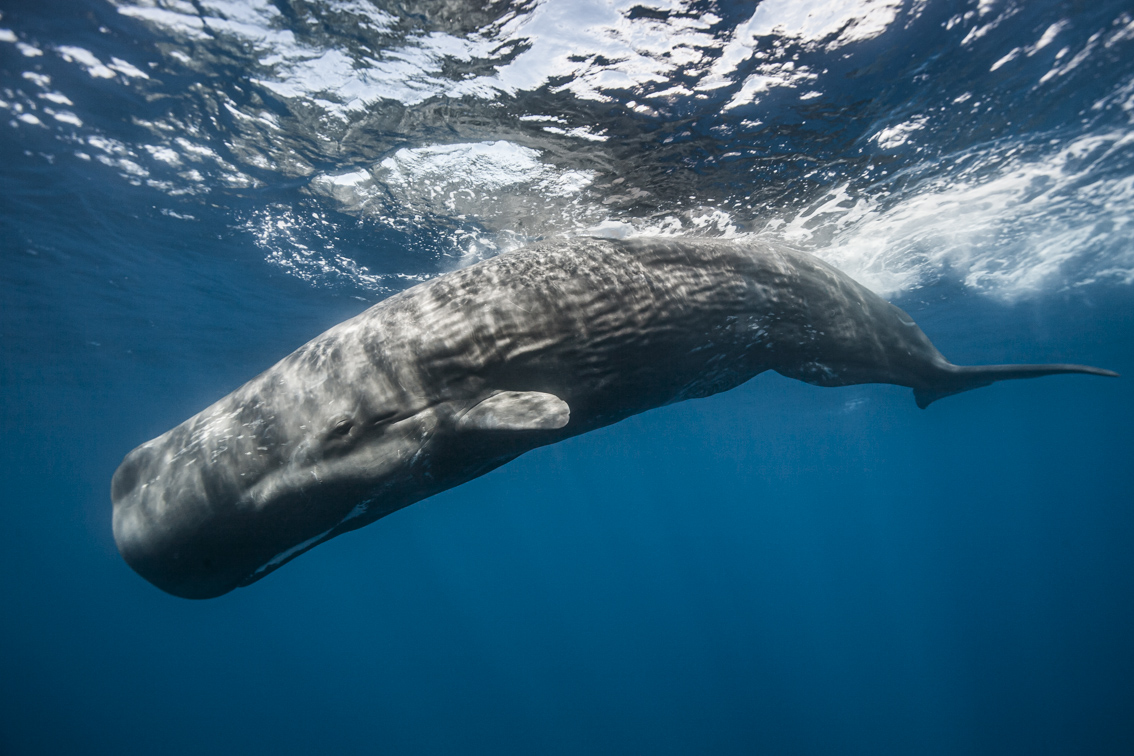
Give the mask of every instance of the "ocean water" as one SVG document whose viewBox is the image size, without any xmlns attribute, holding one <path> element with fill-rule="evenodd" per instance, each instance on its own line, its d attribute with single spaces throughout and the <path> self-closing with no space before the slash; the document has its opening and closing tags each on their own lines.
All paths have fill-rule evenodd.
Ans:
<svg viewBox="0 0 1134 756">
<path fill-rule="evenodd" d="M 455 0 L 0 0 L 0 686 L 0 753 L 7 754 L 1134 754 L 1134 10 L 1128 2 L 885 0 L 537 0 L 464 4 Z M 119 557 L 111 534 L 109 480 L 124 454 L 223 396 L 325 329 L 412 284 L 545 237 L 582 235 L 761 236 L 809 249 L 906 309 L 954 363 L 1081 362 L 1120 371 L 1120 380 L 1073 376 L 999 384 L 917 409 L 908 389 L 873 385 L 824 390 L 768 373 L 726 394 L 662 408 L 524 456 L 500 469 L 319 547 L 254 585 L 206 602 L 172 598 L 140 579 Z"/>
</svg>

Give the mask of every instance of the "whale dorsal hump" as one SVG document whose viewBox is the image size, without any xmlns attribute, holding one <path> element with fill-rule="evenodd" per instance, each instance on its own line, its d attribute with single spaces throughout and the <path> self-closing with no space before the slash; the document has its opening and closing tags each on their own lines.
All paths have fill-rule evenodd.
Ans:
<svg viewBox="0 0 1134 756">
<path fill-rule="evenodd" d="M 535 392 L 503 391 L 493 395 L 474 406 L 463 415 L 459 422 L 461 428 L 487 430 L 548 430 L 562 428 L 567 424 L 571 410 L 565 401 L 549 393 Z"/>
</svg>

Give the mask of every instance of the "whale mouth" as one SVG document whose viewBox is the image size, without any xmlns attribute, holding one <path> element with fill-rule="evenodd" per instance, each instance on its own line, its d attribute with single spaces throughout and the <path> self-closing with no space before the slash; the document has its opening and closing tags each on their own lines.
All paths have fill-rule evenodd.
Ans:
<svg viewBox="0 0 1134 756">
<path fill-rule="evenodd" d="M 246 587 L 260 580 L 304 553 L 330 538 L 337 528 L 336 526 L 283 551 L 270 559 L 259 567 L 254 570 L 243 580 L 239 583 L 238 587 Z"/>
</svg>

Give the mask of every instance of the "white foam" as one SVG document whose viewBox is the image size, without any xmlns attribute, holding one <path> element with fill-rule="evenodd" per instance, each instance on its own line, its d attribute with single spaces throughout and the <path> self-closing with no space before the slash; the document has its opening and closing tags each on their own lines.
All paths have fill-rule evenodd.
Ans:
<svg viewBox="0 0 1134 756">
<path fill-rule="evenodd" d="M 607 101 L 610 88 L 633 89 L 666 82 L 678 70 L 695 68 L 706 59 L 705 50 L 714 46 L 715 41 L 709 29 L 716 17 L 695 18 L 672 16 L 664 22 L 646 17 L 630 18 L 630 10 L 641 4 L 635 0 L 572 0 L 568 2 L 560 0 L 538 4 L 529 13 L 517 14 L 501 26 L 495 41 L 497 45 L 510 46 L 522 43 L 526 49 L 492 75 L 474 81 L 456 90 L 460 92 L 481 92 L 483 97 L 496 90 L 510 93 L 535 90 L 553 80 L 564 80 L 562 88 L 582 99 Z M 682 4 L 676 0 L 659 0 L 650 4 L 656 10 L 682 10 Z"/>
<path fill-rule="evenodd" d="M 1134 250 L 1126 243 L 1134 229 L 1134 176 L 1106 176 L 1106 166 L 1131 144 L 1123 131 L 1080 137 L 1043 155 L 1004 157 L 990 150 L 969 156 L 969 167 L 937 176 L 893 199 L 884 193 L 852 195 L 844 185 L 835 189 L 813 207 L 783 223 L 776 232 L 787 240 L 810 247 L 822 257 L 880 293 L 890 295 L 917 288 L 948 276 L 975 290 L 1004 299 L 1014 299 L 1066 285 L 1103 279 L 1127 280 L 1134 276 Z M 993 172 L 983 167 L 997 159 L 1002 165 Z"/>
<path fill-rule="evenodd" d="M 752 17 L 738 32 L 746 38 L 774 35 L 795 39 L 807 43 L 826 42 L 833 48 L 879 36 L 892 24 L 903 4 L 901 0 L 766 0 L 758 5 Z"/>
<path fill-rule="evenodd" d="M 82 127 L 84 122 L 75 114 L 69 111 L 50 112 L 54 120 L 78 127 Z"/>
<path fill-rule="evenodd" d="M 266 261 L 291 275 L 314 285 L 337 285 L 345 282 L 364 290 L 387 293 L 401 286 L 391 286 L 387 276 L 375 274 L 338 250 L 334 244 L 338 228 L 321 214 L 299 214 L 292 207 L 274 206 L 257 212 L 244 226 L 259 247 L 266 253 Z"/>
<path fill-rule="evenodd" d="M 129 78 L 134 78 L 149 79 L 148 75 L 128 62 L 116 57 L 111 57 L 111 64 L 107 67 Z"/>
<path fill-rule="evenodd" d="M 792 41 L 806 45 L 824 44 L 827 49 L 833 50 L 851 43 L 871 39 L 881 34 L 893 23 L 902 4 L 899 0 L 766 0 L 757 5 L 751 18 L 734 29 L 708 75 L 698 86 L 702 89 L 715 89 L 731 83 L 733 75 L 742 63 L 752 58 L 757 50 L 759 38 L 774 36 L 784 41 Z M 771 81 L 784 80 L 783 75 L 761 65 L 759 70 L 751 76 L 763 77 Z"/>
<path fill-rule="evenodd" d="M 266 0 L 250 0 L 244 3 L 215 0 L 201 4 L 202 16 L 191 4 L 174 0 L 158 8 L 147 2 L 121 3 L 118 11 L 195 39 L 215 34 L 228 34 L 264 53 L 260 63 L 274 71 L 254 80 L 282 97 L 306 101 L 343 120 L 385 99 L 411 106 L 437 96 L 495 98 L 500 93 L 530 92 L 559 79 L 561 88 L 583 99 L 607 101 L 611 90 L 639 90 L 641 99 L 685 97 L 731 84 L 737 67 L 756 53 L 756 38 L 769 35 L 834 48 L 876 37 L 890 27 L 901 7 L 901 0 L 768 0 L 758 5 L 751 19 L 734 30 L 720 55 L 707 54 L 720 46 L 711 26 L 721 20 L 711 14 L 693 18 L 681 0 L 656 0 L 650 8 L 675 13 L 664 20 L 630 12 L 641 5 L 637 0 L 549 0 L 510 14 L 478 33 L 457 36 L 436 31 L 407 37 L 399 44 L 367 55 L 298 42 L 292 33 L 279 27 L 279 11 Z M 794 62 L 769 60 L 760 65 L 731 106 L 753 102 L 753 96 L 773 86 L 792 87 L 815 76 Z M 392 28 L 397 19 L 358 0 L 337 0 L 325 6 L 328 11 L 354 14 L 362 25 L 379 32 Z M 519 48 L 520 52 L 488 74 L 462 79 L 442 74 L 447 61 L 492 60 Z M 602 139 L 587 129 L 566 134 L 585 139 Z M 695 79 L 692 87 L 670 82 L 679 75 Z M 816 98 L 814 90 L 801 96 Z"/>
<path fill-rule="evenodd" d="M 904 122 L 882 129 L 870 138 L 876 142 L 881 149 L 892 150 L 905 144 L 915 132 L 920 131 L 926 124 L 926 118 L 922 116 L 915 116 Z"/>
<path fill-rule="evenodd" d="M 143 148 L 155 159 L 172 166 L 177 166 L 181 165 L 181 159 L 177 152 L 167 147 L 158 145 L 143 145 Z"/>
<path fill-rule="evenodd" d="M 467 185 L 483 192 L 490 192 L 518 184 L 534 182 L 551 177 L 555 170 L 540 161 L 539 151 L 502 140 L 490 142 L 453 144 L 399 150 L 395 155 L 382 161 L 379 166 L 386 172 L 386 183 L 410 189 L 428 183 L 431 192 L 451 184 Z"/>
<path fill-rule="evenodd" d="M 116 76 L 115 72 L 105 65 L 92 53 L 86 49 L 75 46 L 61 46 L 55 49 L 67 62 L 79 63 L 92 78 L 112 78 Z"/>
<path fill-rule="evenodd" d="M 41 88 L 49 87 L 51 80 L 49 76 L 32 71 L 25 71 L 21 74 L 21 78 L 31 81 Z"/>
<path fill-rule="evenodd" d="M 759 101 L 759 95 L 775 88 L 797 88 L 804 84 L 816 80 L 817 76 L 804 66 L 798 66 L 792 61 L 760 65 L 758 72 L 748 76 L 740 89 L 725 106 L 726 110 L 745 105 L 754 104 Z"/>
<path fill-rule="evenodd" d="M 544 161 L 540 151 L 504 140 L 487 142 L 447 144 L 401 149 L 369 169 L 317 176 L 311 182 L 312 190 L 336 200 L 344 212 L 365 214 L 384 222 L 404 224 L 407 218 L 419 218 L 424 224 L 431 217 L 474 217 L 482 224 L 502 228 L 518 225 L 518 219 L 536 216 L 555 217 L 548 208 L 561 207 L 589 186 L 594 180 L 593 172 L 560 168 Z M 469 240 L 479 244 L 488 243 L 484 238 Z"/>
<path fill-rule="evenodd" d="M 191 5 L 185 2 L 185 12 L 152 7 L 127 5 L 118 7 L 118 12 L 124 15 L 145 20 L 171 31 L 176 31 L 192 39 L 206 39 L 210 36 L 203 31 L 205 25 L 203 20 L 196 15 Z"/>
<path fill-rule="evenodd" d="M 61 93 L 57 92 L 48 92 L 37 95 L 41 98 L 57 104 L 71 106 L 74 104 L 70 99 Z"/>
</svg>

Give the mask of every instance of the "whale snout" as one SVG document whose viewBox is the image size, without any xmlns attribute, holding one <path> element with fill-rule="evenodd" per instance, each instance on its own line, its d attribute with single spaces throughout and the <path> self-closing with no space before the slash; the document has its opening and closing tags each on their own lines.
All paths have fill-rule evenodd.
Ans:
<svg viewBox="0 0 1134 756">
<path fill-rule="evenodd" d="M 230 508 L 207 493 L 199 478 L 182 474 L 172 481 L 153 471 L 161 456 L 148 448 L 142 447 L 127 455 L 112 478 L 113 528 L 115 542 L 122 557 L 138 574 L 157 587 L 179 597 L 201 599 L 219 596 L 237 587 L 255 567 L 248 559 L 248 550 L 240 548 L 237 522 L 224 523 L 212 514 Z"/>
<path fill-rule="evenodd" d="M 192 544 L 179 544 L 167 537 L 156 537 L 139 527 L 134 512 L 127 510 L 121 515 L 116 511 L 114 522 L 115 539 L 120 553 L 132 569 L 152 584 L 166 592 L 179 597 L 193 599 L 215 598 L 236 588 L 244 580 L 244 574 L 217 569 L 220 562 L 194 548 Z"/>
<path fill-rule="evenodd" d="M 113 530 L 118 551 L 131 568 L 156 587 L 179 597 L 198 599 L 213 598 L 259 579 L 306 549 L 339 525 L 370 487 L 369 477 L 356 474 L 334 474 L 334 466 L 324 466 L 321 475 L 308 469 L 258 469 L 239 464 L 237 455 L 212 458 L 211 450 L 202 455 L 158 439 L 129 453 L 112 478 Z M 243 483 L 248 477 L 257 480 L 250 486 Z M 349 472 L 354 468 L 346 463 L 343 467 Z"/>
<path fill-rule="evenodd" d="M 202 599 L 220 596 L 236 588 L 245 578 L 247 571 L 242 565 L 231 564 L 231 557 L 216 547 L 210 548 L 191 532 L 180 529 L 166 529 L 155 523 L 144 504 L 123 504 L 116 499 L 113 520 L 114 537 L 120 554 L 130 567 L 147 581 L 166 592 L 183 598 Z"/>
</svg>

